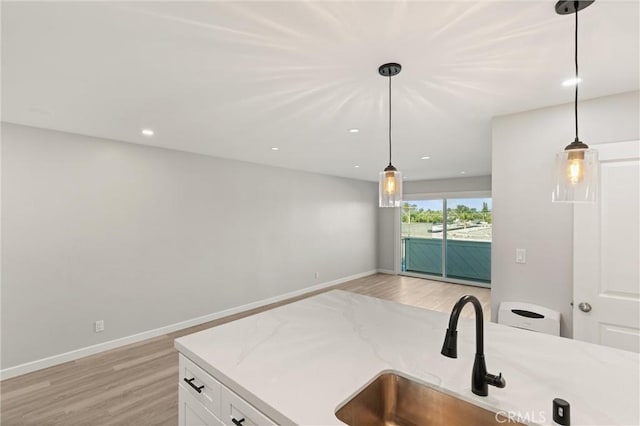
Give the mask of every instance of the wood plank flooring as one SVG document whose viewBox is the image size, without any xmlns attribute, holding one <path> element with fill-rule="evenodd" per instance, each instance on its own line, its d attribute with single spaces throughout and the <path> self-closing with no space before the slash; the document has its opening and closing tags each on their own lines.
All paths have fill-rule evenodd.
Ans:
<svg viewBox="0 0 640 426">
<path fill-rule="evenodd" d="M 177 395 L 178 355 L 173 346 L 173 339 L 330 290 L 326 289 L 196 326 L 17 377 L 0 382 L 0 423 L 4 426 L 39 425 L 73 426 L 124 425 L 138 426 L 153 425 L 176 426 L 178 406 Z M 482 303 L 486 319 L 490 318 L 490 289 L 452 284 L 416 278 L 376 274 L 331 287 L 438 311 L 449 312 L 458 298 L 465 294 L 475 295 Z M 461 316 L 473 317 L 473 310 L 467 306 Z"/>
</svg>

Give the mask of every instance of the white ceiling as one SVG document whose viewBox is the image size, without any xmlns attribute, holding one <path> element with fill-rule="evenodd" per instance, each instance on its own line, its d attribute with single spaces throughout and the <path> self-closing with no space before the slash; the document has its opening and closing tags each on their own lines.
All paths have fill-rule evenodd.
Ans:
<svg viewBox="0 0 640 426">
<path fill-rule="evenodd" d="M 556 15 L 553 1 L 422 2 L 2 2 L 2 112 L 4 121 L 271 165 L 373 181 L 387 162 L 388 81 L 377 73 L 378 65 L 396 60 L 404 69 L 393 80 L 393 163 L 411 180 L 480 175 L 490 174 L 491 117 L 573 101 L 573 90 L 560 84 L 573 74 L 573 16 Z M 639 3 L 599 0 L 580 14 L 580 39 L 581 99 L 639 89 Z M 567 116 L 566 143 L 573 139 L 573 117 Z M 150 127 L 157 133 L 151 138 L 141 136 L 140 129 Z M 347 130 L 355 127 L 362 131 L 352 134 Z"/>
</svg>

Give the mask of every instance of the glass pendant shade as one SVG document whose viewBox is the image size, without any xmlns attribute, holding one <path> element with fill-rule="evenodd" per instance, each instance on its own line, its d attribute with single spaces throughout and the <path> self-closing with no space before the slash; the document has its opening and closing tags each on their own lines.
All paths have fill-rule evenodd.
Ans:
<svg viewBox="0 0 640 426">
<path fill-rule="evenodd" d="M 554 186 L 552 196 L 552 202 L 595 202 L 597 198 L 598 176 L 598 169 L 599 167 L 597 150 L 588 149 L 566 149 L 556 155 Z"/>
<path fill-rule="evenodd" d="M 402 179 L 401 172 L 397 171 L 394 166 L 389 166 L 383 171 L 379 173 L 379 207 L 401 207 L 402 201 Z"/>
</svg>

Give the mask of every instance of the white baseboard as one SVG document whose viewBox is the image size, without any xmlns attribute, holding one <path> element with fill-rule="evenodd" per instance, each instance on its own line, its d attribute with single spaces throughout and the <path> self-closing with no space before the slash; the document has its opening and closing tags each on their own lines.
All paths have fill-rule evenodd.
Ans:
<svg viewBox="0 0 640 426">
<path fill-rule="evenodd" d="M 155 337 L 238 313 L 274 303 L 346 282 L 352 280 L 374 274 L 379 271 L 369 271 L 345 277 L 269 298 L 181 322 L 94 345 L 41 359 L 0 370 L 0 380 L 6 379 L 50 367 L 109 350 Z"/>
</svg>

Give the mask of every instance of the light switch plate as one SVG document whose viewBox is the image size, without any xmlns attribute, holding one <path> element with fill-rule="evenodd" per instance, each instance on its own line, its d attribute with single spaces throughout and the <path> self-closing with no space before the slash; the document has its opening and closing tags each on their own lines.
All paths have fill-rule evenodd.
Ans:
<svg viewBox="0 0 640 426">
<path fill-rule="evenodd" d="M 516 260 L 515 258 L 516 263 L 520 263 L 522 264 L 526 263 L 526 249 L 521 248 L 517 248 L 516 251 Z"/>
</svg>

